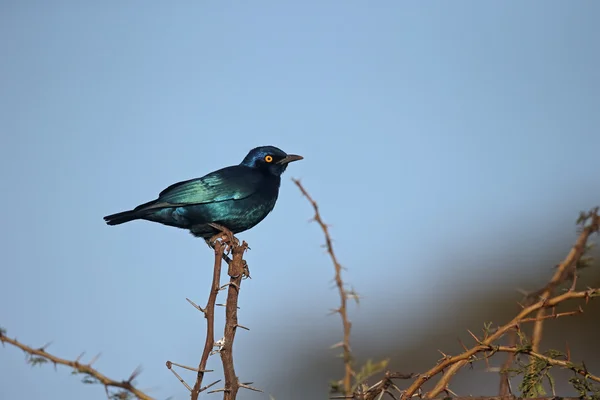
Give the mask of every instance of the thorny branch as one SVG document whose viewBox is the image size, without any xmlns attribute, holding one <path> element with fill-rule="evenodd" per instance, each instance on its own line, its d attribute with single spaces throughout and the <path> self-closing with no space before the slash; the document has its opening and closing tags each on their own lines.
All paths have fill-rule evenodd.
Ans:
<svg viewBox="0 0 600 400">
<path fill-rule="evenodd" d="M 598 231 L 598 209 L 596 208 L 586 215 L 582 214 L 579 219 L 590 220 L 589 224 L 583 228 L 581 233 L 576 242 L 565 259 L 557 266 L 556 271 L 549 283 L 539 290 L 528 295 L 526 301 L 526 305 L 541 299 L 549 298 L 554 292 L 557 287 L 569 279 L 573 279 L 573 287 L 576 281 L 576 267 L 583 254 L 586 249 L 588 239 L 591 234 Z M 547 316 L 544 309 L 540 309 L 535 317 L 531 318 L 535 321 L 531 343 L 532 341 L 533 350 L 539 351 L 542 337 L 543 323 Z M 508 370 L 514 360 L 515 355 L 511 353 L 507 357 L 501 369 L 499 395 L 505 396 L 510 394 L 509 372 Z M 509 337 L 508 341 L 511 346 L 517 345 L 517 331 L 511 331 Z"/>
<path fill-rule="evenodd" d="M 535 294 L 538 298 L 545 299 L 550 297 L 558 286 L 567 280 L 572 278 L 575 283 L 576 277 L 576 268 L 578 263 L 586 249 L 588 240 L 591 234 L 598 231 L 600 223 L 600 219 L 598 215 L 598 207 L 586 216 L 581 216 L 590 222 L 584 226 L 575 244 L 572 248 L 567 256 L 558 266 L 555 273 L 550 281 L 540 293 Z M 545 309 L 539 309 L 536 316 L 537 320 L 534 325 L 531 343 L 534 351 L 539 351 L 541 343 Z"/>
<path fill-rule="evenodd" d="M 242 278 L 247 275 L 247 267 L 246 263 L 243 259 L 244 252 L 249 248 L 247 244 L 244 240 L 241 245 L 236 243 L 232 245 L 232 259 L 229 264 L 228 273 L 230 279 L 226 304 L 226 320 L 223 341 L 220 353 L 223 366 L 225 380 L 224 395 L 225 400 L 234 400 L 240 387 L 245 387 L 252 390 L 258 390 L 239 382 L 234 369 L 233 352 L 233 346 L 237 328 L 239 328 L 237 315 L 239 290 L 240 292 Z"/>
<path fill-rule="evenodd" d="M 213 277 L 211 288 L 206 308 L 202 310 L 207 321 L 206 335 L 204 347 L 197 373 L 197 378 L 191 393 L 191 400 L 197 400 L 200 392 L 207 388 L 202 388 L 202 383 L 205 372 L 208 359 L 214 345 L 214 314 L 216 301 L 220 288 L 220 279 L 224 244 L 219 241 L 215 241 L 213 246 L 215 255 Z"/>
<path fill-rule="evenodd" d="M 318 205 L 312 198 L 297 178 L 292 180 L 311 204 L 314 210 L 315 214 L 313 218 L 319 225 L 324 233 L 327 251 L 334 265 L 335 271 L 335 280 L 338 290 L 340 298 L 340 307 L 334 311 L 339 313 L 341 317 L 343 326 L 343 339 L 340 344 L 343 349 L 343 357 L 345 369 L 345 374 L 343 380 L 344 395 L 350 395 L 352 391 L 352 385 L 351 381 L 354 374 L 352 364 L 353 360 L 350 345 L 350 339 L 351 323 L 348 318 L 347 311 L 347 303 L 350 293 L 344 288 L 344 284 L 341 275 L 342 271 L 342 267 L 338 261 L 334 252 L 327 224 L 324 223 L 320 215 Z"/>
<path fill-rule="evenodd" d="M 225 387 L 207 393 L 223 392 L 224 400 L 231 400 L 235 399 L 240 388 L 245 388 L 250 390 L 259 391 L 248 383 L 239 382 L 235 373 L 232 349 L 237 328 L 249 329 L 238 324 L 237 316 L 239 291 L 242 279 L 249 276 L 247 264 L 243 258 L 244 252 L 249 248 L 245 240 L 241 245 L 232 232 L 221 226 L 214 223 L 213 227 L 221 232 L 206 242 L 210 247 L 214 249 L 215 255 L 212 285 L 206 308 L 200 307 L 190 300 L 186 299 L 196 308 L 203 313 L 207 320 L 207 330 L 203 352 L 198 369 L 188 367 L 167 361 L 167 366 L 181 382 L 191 393 L 191 400 L 197 400 L 200 393 L 215 385 L 218 381 L 202 387 L 204 373 L 213 371 L 205 369 L 210 355 L 220 353 L 223 366 L 225 381 Z M 226 310 L 226 319 L 223 338 L 215 342 L 214 333 L 214 313 L 218 293 L 228 287 L 228 294 L 225 306 Z M 192 370 L 197 372 L 197 379 L 192 389 L 172 368 L 173 365 Z M 222 260 L 226 261 L 229 267 L 228 272 L 231 281 L 224 286 L 220 286 L 220 280 Z M 231 250 L 232 258 L 227 255 Z"/>
<path fill-rule="evenodd" d="M 554 307 L 564 301 L 571 299 L 589 299 L 600 295 L 600 289 L 590 289 L 578 292 L 574 291 L 574 285 L 566 292 L 553 298 L 549 298 L 555 288 L 569 277 L 575 277 L 574 267 L 580 260 L 587 245 L 587 241 L 592 233 L 597 233 L 600 226 L 600 218 L 598 214 L 598 207 L 588 213 L 582 215 L 579 222 L 584 226 L 572 250 L 561 264 L 548 285 L 541 291 L 541 295 L 535 297 L 540 299 L 533 304 L 524 307 L 519 314 L 506 324 L 498 328 L 482 340 L 477 339 L 478 345 L 466 350 L 462 354 L 452 357 L 446 356 L 434 367 L 419 376 L 402 395 L 402 399 L 406 400 L 413 396 L 421 387 L 427 381 L 439 373 L 445 372 L 433 389 L 424 395 L 425 398 L 434 398 L 447 389 L 449 382 L 456 372 L 471 361 L 473 356 L 480 352 L 490 351 L 494 353 L 500 351 L 515 353 L 518 346 L 507 346 L 501 347 L 493 346 L 494 342 L 505 334 L 519 328 L 520 324 L 530 321 L 540 324 L 540 318 L 528 318 L 531 313 L 536 312 L 543 322 L 544 317 L 543 310 Z M 577 373 L 585 376 L 590 379 L 600 382 L 599 378 L 590 374 L 584 369 L 576 368 L 572 363 L 560 360 L 546 359 L 548 363 L 572 369 Z M 536 358 L 546 357 L 533 348 L 525 350 L 520 348 L 519 353 L 524 353 Z"/>
<path fill-rule="evenodd" d="M 133 386 L 133 381 L 141 372 L 139 368 L 135 370 L 127 380 L 119 381 L 109 378 L 91 366 L 96 358 L 87 364 L 80 363 L 80 359 L 83 354 L 75 360 L 67 360 L 46 352 L 45 347 L 35 349 L 23 344 L 15 339 L 9 338 L 0 328 L 0 342 L 9 344 L 21 349 L 29 355 L 29 362 L 33 364 L 38 364 L 44 362 L 51 362 L 55 365 L 62 365 L 72 367 L 78 373 L 87 375 L 91 380 L 85 381 L 88 383 L 94 383 L 98 382 L 104 386 L 108 396 L 108 388 L 118 388 L 133 395 L 142 400 L 153 400 L 150 396 Z"/>
</svg>

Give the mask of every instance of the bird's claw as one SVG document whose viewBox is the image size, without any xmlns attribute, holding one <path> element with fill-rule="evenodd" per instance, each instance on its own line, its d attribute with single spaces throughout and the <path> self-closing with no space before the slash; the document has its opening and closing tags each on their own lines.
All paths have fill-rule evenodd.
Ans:
<svg viewBox="0 0 600 400">
<path fill-rule="evenodd" d="M 215 223 L 209 223 L 208 225 L 220 232 L 215 235 L 210 239 L 210 243 L 214 243 L 220 239 L 222 243 L 226 244 L 226 253 L 230 253 L 229 252 L 233 246 L 240 246 L 239 241 L 230 230 L 223 226 Z"/>
<path fill-rule="evenodd" d="M 247 262 L 245 261 L 247 260 L 241 260 L 243 261 L 243 265 L 242 278 L 244 279 L 251 278 Z"/>
</svg>

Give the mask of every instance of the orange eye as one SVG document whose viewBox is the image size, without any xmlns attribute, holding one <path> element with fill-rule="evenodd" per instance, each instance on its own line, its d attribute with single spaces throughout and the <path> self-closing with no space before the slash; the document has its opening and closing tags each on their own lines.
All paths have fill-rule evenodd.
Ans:
<svg viewBox="0 0 600 400">
<path fill-rule="evenodd" d="M 267 163 L 271 163 L 273 161 L 273 157 L 271 155 L 267 155 L 265 158 L 265 160 Z"/>
</svg>

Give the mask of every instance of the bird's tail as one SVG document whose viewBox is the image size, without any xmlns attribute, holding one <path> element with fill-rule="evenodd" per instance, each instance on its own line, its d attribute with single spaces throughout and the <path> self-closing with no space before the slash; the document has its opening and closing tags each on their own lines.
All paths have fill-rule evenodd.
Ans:
<svg viewBox="0 0 600 400">
<path fill-rule="evenodd" d="M 137 210 L 126 211 L 117 213 L 110 215 L 104 217 L 104 219 L 108 225 L 117 225 L 125 223 L 134 220 L 142 218 L 140 214 Z"/>
<path fill-rule="evenodd" d="M 133 220 L 142 219 L 150 213 L 152 212 L 151 207 L 157 203 L 157 200 L 153 200 L 146 203 L 140 205 L 136 207 L 132 210 L 121 212 L 110 215 L 104 217 L 104 219 L 108 225 L 117 225 L 125 223 Z"/>
</svg>

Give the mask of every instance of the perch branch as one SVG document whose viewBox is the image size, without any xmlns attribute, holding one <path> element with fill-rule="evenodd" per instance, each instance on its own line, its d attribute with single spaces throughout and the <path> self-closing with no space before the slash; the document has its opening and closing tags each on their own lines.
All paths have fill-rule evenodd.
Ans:
<svg viewBox="0 0 600 400">
<path fill-rule="evenodd" d="M 238 299 L 242 278 L 246 274 L 247 266 L 243 258 L 244 252 L 249 248 L 245 241 L 240 245 L 235 241 L 231 244 L 232 254 L 232 259 L 229 264 L 228 273 L 230 279 L 226 304 L 226 321 L 224 331 L 223 344 L 220 350 L 220 353 L 224 371 L 225 385 L 223 391 L 225 400 L 231 400 L 235 399 L 239 388 L 246 386 L 239 382 L 234 369 L 233 346 L 237 327 L 240 327 L 237 316 L 238 304 Z"/>
<path fill-rule="evenodd" d="M 207 321 L 206 336 L 204 347 L 198 369 L 197 378 L 195 383 L 191 391 L 191 400 L 197 400 L 200 392 L 207 389 L 202 387 L 202 383 L 206 368 L 208 358 L 214 346 L 214 315 L 215 305 L 220 286 L 220 280 L 222 261 L 224 252 L 224 243 L 215 240 L 213 246 L 215 255 L 213 277 L 211 288 L 206 308 L 202 309 L 199 307 L 195 307 L 203 312 Z"/>
<path fill-rule="evenodd" d="M 79 362 L 79 358 L 73 361 L 61 358 L 49 353 L 43 348 L 35 349 L 23 344 L 15 339 L 9 338 L 0 329 L 0 342 L 7 343 L 20 349 L 27 353 L 30 357 L 30 362 L 35 363 L 39 363 L 40 358 L 56 365 L 62 365 L 71 367 L 78 372 L 86 375 L 96 380 L 103 385 L 107 391 L 109 387 L 118 388 L 130 393 L 142 400 L 153 400 L 151 397 L 133 386 L 133 380 L 140 374 L 137 368 L 127 380 L 117 381 L 107 377 L 92 366 L 93 361 L 88 364 L 83 364 Z M 34 357 L 39 357 L 39 359 L 34 359 Z"/>
<path fill-rule="evenodd" d="M 313 218 L 321 228 L 324 233 L 327 251 L 333 263 L 335 271 L 335 280 L 340 299 L 340 307 L 336 310 L 340 315 L 343 327 L 343 339 L 341 343 L 343 350 L 343 356 L 345 371 L 343 381 L 344 395 L 350 395 L 352 391 L 352 387 L 351 380 L 354 375 L 352 364 L 352 355 L 350 345 L 351 322 L 349 320 L 347 313 L 347 307 L 348 293 L 345 289 L 341 274 L 342 272 L 342 267 L 338 261 L 333 249 L 331 236 L 330 236 L 327 223 L 326 225 L 320 216 L 318 204 L 317 204 L 297 179 L 291 179 L 297 185 L 301 192 L 308 200 L 312 206 L 315 214 Z"/>
</svg>

